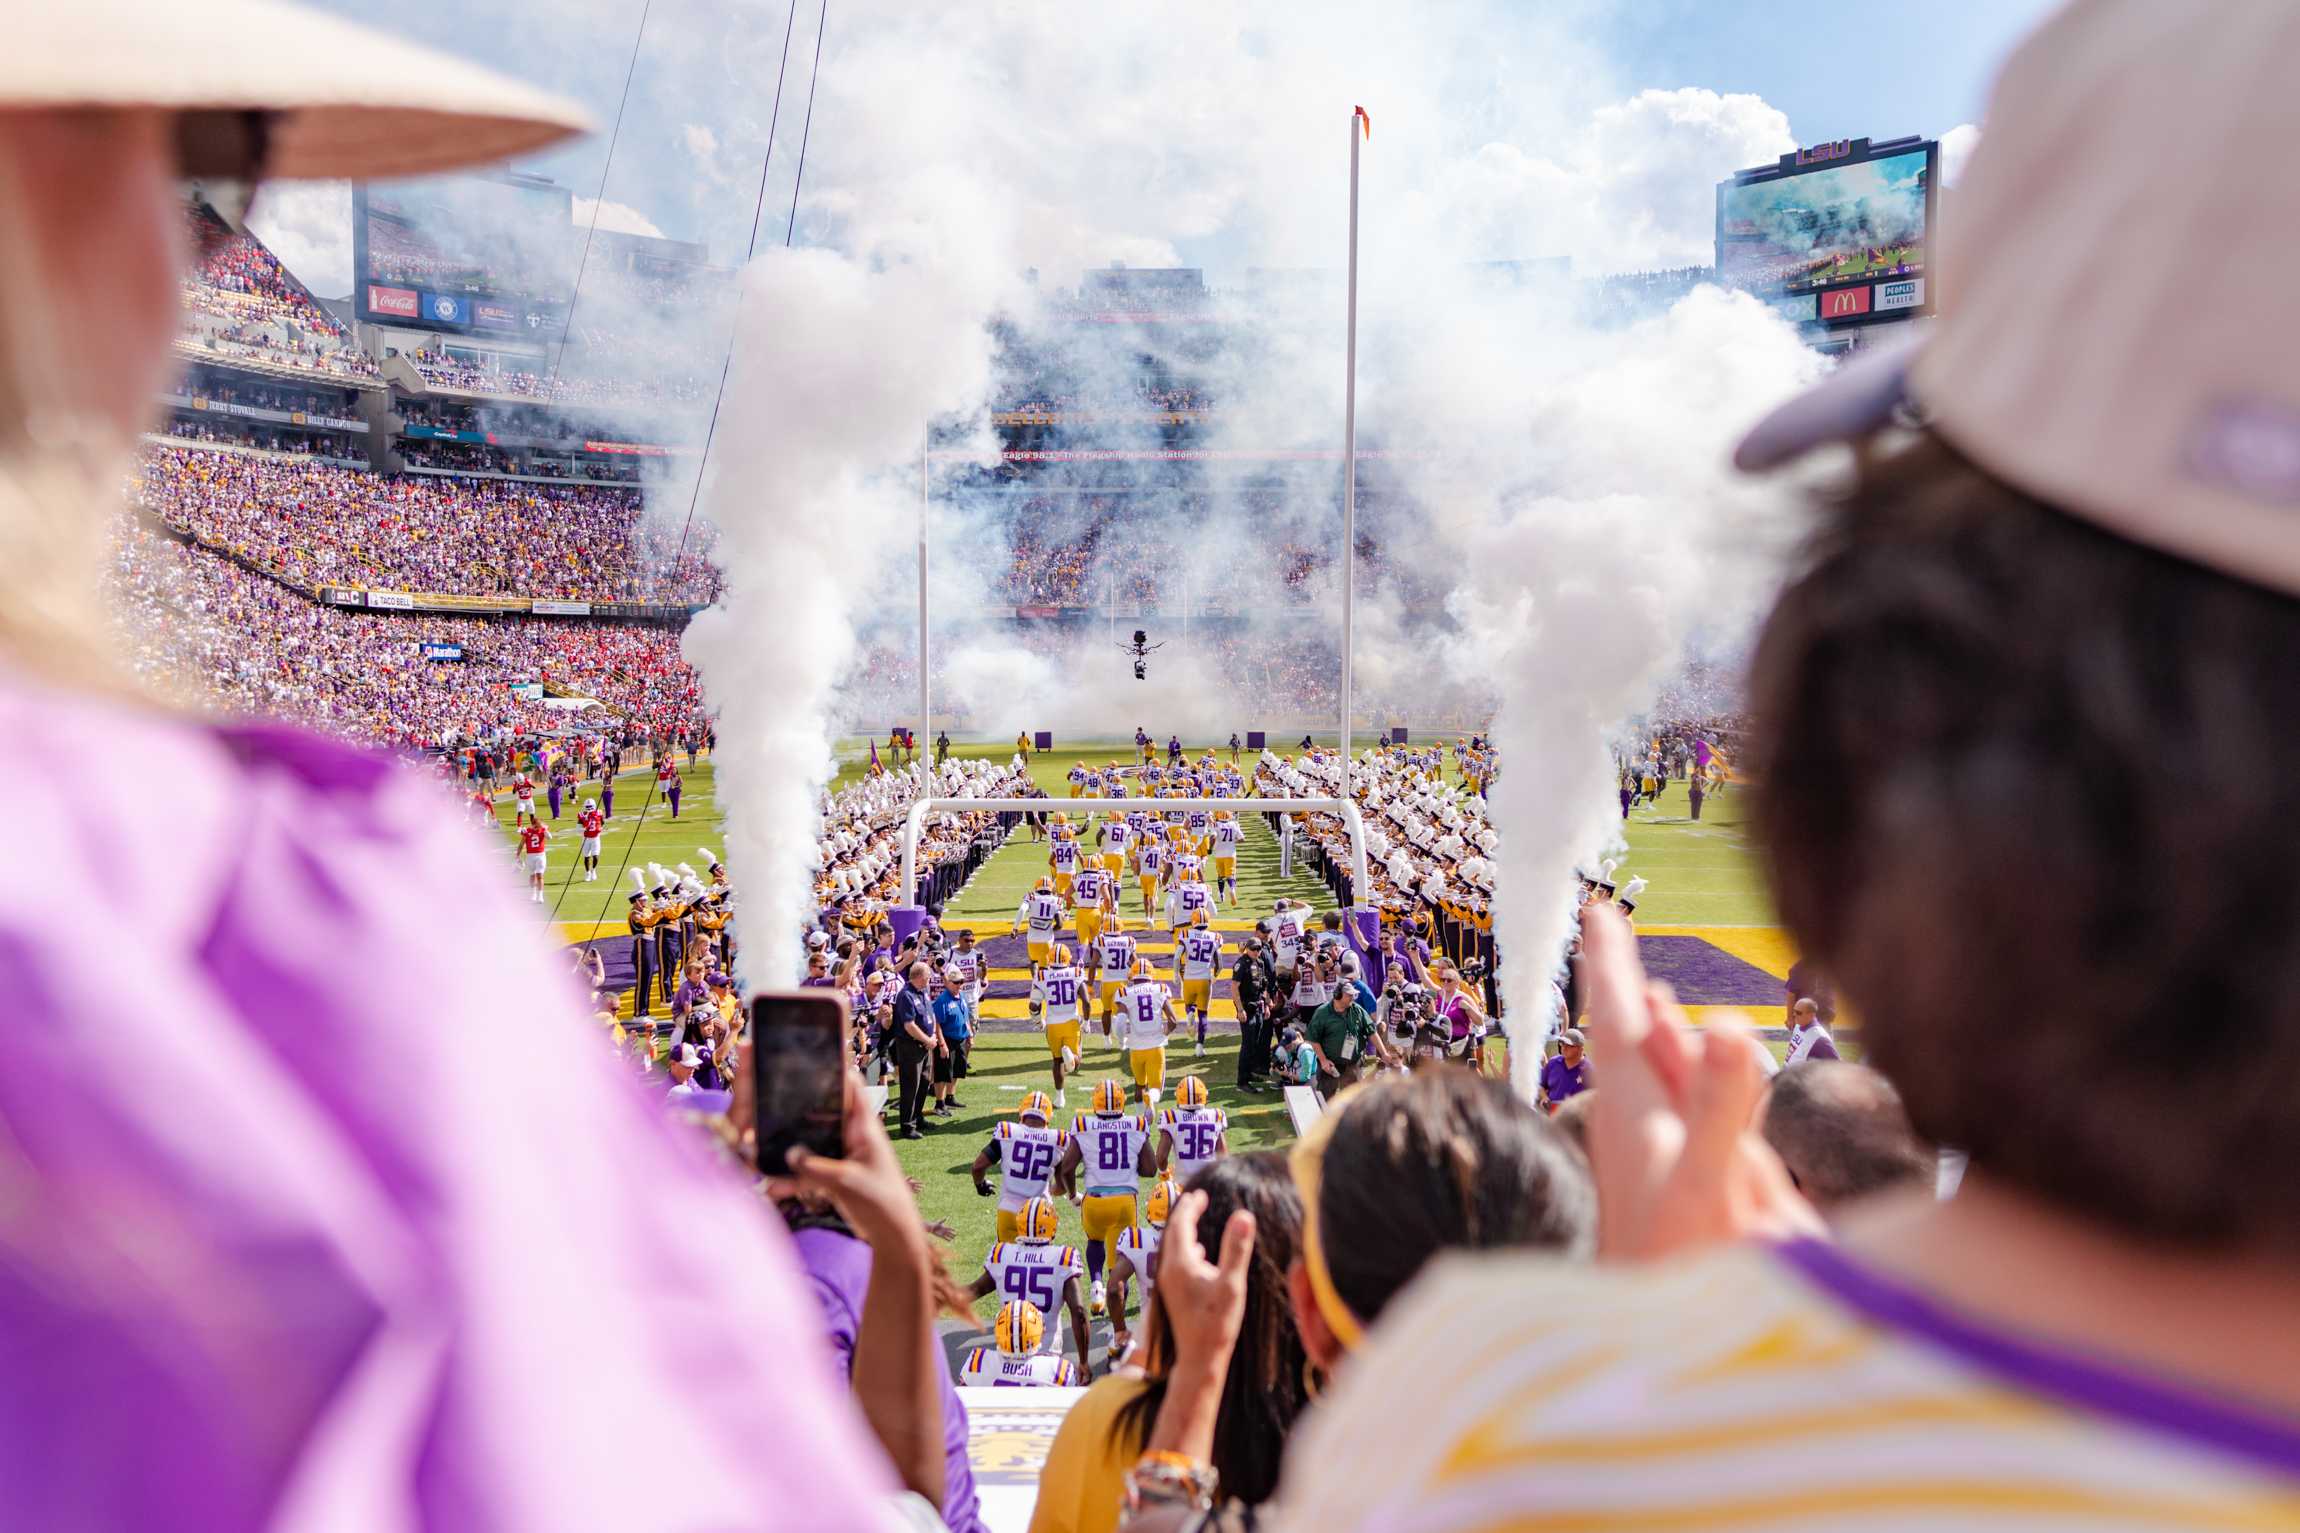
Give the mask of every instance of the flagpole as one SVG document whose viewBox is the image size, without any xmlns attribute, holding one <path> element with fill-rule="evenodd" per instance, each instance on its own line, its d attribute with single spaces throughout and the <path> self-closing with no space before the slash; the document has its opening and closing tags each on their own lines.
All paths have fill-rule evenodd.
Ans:
<svg viewBox="0 0 2300 1533">
<path fill-rule="evenodd" d="M 919 613 L 918 633 L 919 699 L 919 737 L 931 763 L 932 737 L 930 722 L 930 676 L 928 666 L 928 514 L 929 492 L 928 431 L 926 423 L 922 422 L 920 465 L 920 491 L 918 533 L 918 591 Z M 916 899 L 915 891 L 905 891 L 905 901 Z M 921 786 L 922 795 L 930 790 Z"/>
<path fill-rule="evenodd" d="M 1355 395 L 1357 328 L 1359 171 L 1362 109 L 1355 109 L 1348 120 L 1350 157 L 1347 280 L 1347 365 L 1345 391 L 1343 558 L 1340 752 L 1341 758 L 1339 793 L 1344 800 L 1350 797 L 1352 738 L 1354 606 Z M 1365 900 L 1367 891 L 1353 890 L 1353 903 Z"/>
</svg>

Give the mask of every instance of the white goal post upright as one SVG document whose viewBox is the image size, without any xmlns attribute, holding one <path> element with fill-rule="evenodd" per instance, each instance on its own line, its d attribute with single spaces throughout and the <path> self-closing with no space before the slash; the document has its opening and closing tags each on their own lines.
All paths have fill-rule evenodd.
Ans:
<svg viewBox="0 0 2300 1533">
<path fill-rule="evenodd" d="M 928 815 L 945 812 L 1012 812 L 1050 815 L 1056 811 L 1086 814 L 1125 813 L 1137 810 L 1154 813 L 1193 808 L 1239 812 L 1307 812 L 1336 814 L 1343 819 L 1351 840 L 1351 900 L 1362 905 L 1368 887 L 1364 828 L 1357 803 L 1347 799 L 1210 798 L 1206 797 L 1093 799 L 1011 798 L 926 798 L 914 802 L 904 823 L 900 888 L 905 906 L 918 898 L 917 846 Z"/>
</svg>

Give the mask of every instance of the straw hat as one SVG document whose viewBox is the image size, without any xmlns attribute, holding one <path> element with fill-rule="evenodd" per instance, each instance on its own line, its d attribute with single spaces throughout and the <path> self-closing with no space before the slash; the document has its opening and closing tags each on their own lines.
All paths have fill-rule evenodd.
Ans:
<svg viewBox="0 0 2300 1533">
<path fill-rule="evenodd" d="M 7 46 L 0 49 L 0 110 L 145 108 L 169 111 L 258 111 L 275 114 L 265 174 L 273 178 L 390 178 L 488 163 L 540 149 L 592 126 L 585 112 L 572 101 L 369 28 L 277 0 L 204 0 L 188 5 L 155 5 L 146 0 L 61 0 L 9 9 Z"/>
</svg>

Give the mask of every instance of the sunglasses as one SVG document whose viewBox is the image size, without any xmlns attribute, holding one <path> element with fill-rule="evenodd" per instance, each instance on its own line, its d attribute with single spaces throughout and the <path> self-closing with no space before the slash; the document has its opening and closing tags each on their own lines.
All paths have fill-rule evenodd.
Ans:
<svg viewBox="0 0 2300 1533">
<path fill-rule="evenodd" d="M 203 205 L 211 216 L 194 218 L 198 257 L 208 259 L 246 231 L 248 217 L 269 163 L 275 114 L 255 110 L 210 110 L 179 113 L 174 122 L 176 173 L 188 197 Z"/>
</svg>

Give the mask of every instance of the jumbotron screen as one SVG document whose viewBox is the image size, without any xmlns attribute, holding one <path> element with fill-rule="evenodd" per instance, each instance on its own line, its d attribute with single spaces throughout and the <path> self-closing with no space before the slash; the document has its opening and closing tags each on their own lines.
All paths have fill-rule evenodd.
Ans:
<svg viewBox="0 0 2300 1533">
<path fill-rule="evenodd" d="M 1862 323 L 1929 312 L 1926 278 L 1929 234 L 1934 220 L 1937 143 L 1903 140 L 1871 151 L 1867 140 L 1852 140 L 1786 155 L 1779 167 L 1744 173 L 1718 185 L 1717 268 L 1721 283 L 1758 294 L 1794 320 L 1828 323 Z"/>
<path fill-rule="evenodd" d="M 354 224 L 358 306 L 363 319 L 467 332 L 522 333 L 557 330 L 580 252 L 581 232 L 572 222 L 571 195 L 567 188 L 477 177 L 455 177 L 357 188 Z"/>
</svg>

